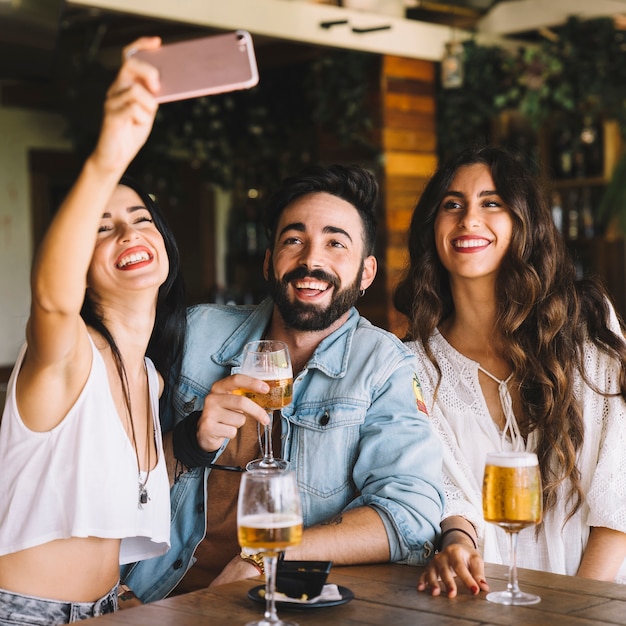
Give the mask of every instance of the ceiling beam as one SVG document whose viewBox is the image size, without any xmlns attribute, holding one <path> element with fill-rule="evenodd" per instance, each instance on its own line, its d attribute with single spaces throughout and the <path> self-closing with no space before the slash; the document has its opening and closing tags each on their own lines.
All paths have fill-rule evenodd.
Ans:
<svg viewBox="0 0 626 626">
<path fill-rule="evenodd" d="M 321 46 L 342 48 L 435 61 L 441 60 L 445 50 L 445 43 L 452 39 L 453 32 L 450 27 L 316 3 L 304 2 L 300 0 L 179 0 L 175 2 L 171 0 L 68 0 L 67 5 L 92 8 L 227 30 L 245 29 L 253 34 Z M 457 38 L 465 38 L 470 35 L 457 30 L 454 34 Z M 324 28 L 321 24 L 344 21 L 348 22 Z M 373 30 L 369 32 L 356 32 L 352 29 L 364 31 L 388 26 L 384 30 Z"/>
</svg>

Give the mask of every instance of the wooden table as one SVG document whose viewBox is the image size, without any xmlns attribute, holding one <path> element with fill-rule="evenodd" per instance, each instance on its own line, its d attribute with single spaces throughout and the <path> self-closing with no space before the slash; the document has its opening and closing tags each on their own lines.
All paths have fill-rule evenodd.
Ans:
<svg viewBox="0 0 626 626">
<path fill-rule="evenodd" d="M 315 625 L 349 626 L 368 625 L 403 626 L 493 626 L 497 625 L 534 626 L 591 626 L 611 624 L 626 625 L 626 585 L 621 585 L 519 569 L 520 588 L 539 594 L 543 598 L 539 604 L 527 607 L 509 607 L 488 603 L 483 592 L 477 598 L 465 592 L 454 599 L 431 596 L 415 590 L 420 568 L 387 564 L 368 566 L 334 567 L 328 580 L 354 591 L 355 599 L 343 605 L 303 610 L 296 610 L 279 607 L 278 616 L 297 622 L 300 626 Z M 167 599 L 98 618 L 98 626 L 197 626 L 237 626 L 262 616 L 264 605 L 246 598 L 248 590 L 262 583 L 261 579 L 250 579 Z M 506 589 L 507 567 L 487 564 L 487 578 L 492 590 Z"/>
</svg>

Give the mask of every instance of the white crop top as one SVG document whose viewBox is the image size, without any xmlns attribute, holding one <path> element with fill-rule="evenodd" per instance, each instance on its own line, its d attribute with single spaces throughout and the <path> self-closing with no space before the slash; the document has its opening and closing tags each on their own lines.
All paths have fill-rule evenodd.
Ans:
<svg viewBox="0 0 626 626">
<path fill-rule="evenodd" d="M 159 380 L 153 363 L 146 357 L 150 398 L 158 455 L 157 465 L 150 473 L 147 486 L 149 501 L 139 509 L 139 481 L 136 454 L 117 413 L 109 387 L 105 363 L 92 341 L 93 358 L 90 375 L 78 399 L 61 423 L 48 432 L 34 432 L 25 426 L 18 412 L 16 401 L 16 382 L 26 350 L 23 346 L 8 383 L 6 403 L 0 427 L 0 556 L 62 538 L 81 537 L 121 538 L 120 564 L 162 555 L 170 546 L 170 511 L 169 484 L 163 451 L 158 409 Z"/>
</svg>

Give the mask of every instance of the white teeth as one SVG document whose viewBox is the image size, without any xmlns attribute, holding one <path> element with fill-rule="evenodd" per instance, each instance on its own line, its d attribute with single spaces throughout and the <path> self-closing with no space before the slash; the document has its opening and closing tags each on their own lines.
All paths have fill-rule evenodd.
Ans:
<svg viewBox="0 0 626 626">
<path fill-rule="evenodd" d="M 296 288 L 301 289 L 310 289 L 324 291 L 329 287 L 326 283 L 316 282 L 310 282 L 306 281 L 304 282 L 299 282 L 295 283 Z"/>
<path fill-rule="evenodd" d="M 134 253 L 124 257 L 118 262 L 117 267 L 122 268 L 132 264 L 140 262 L 149 260 L 150 258 L 147 252 L 142 252 Z"/>
<path fill-rule="evenodd" d="M 461 240 L 453 242 L 453 246 L 457 248 L 467 248 L 480 247 L 491 243 L 487 240 L 481 239 L 472 239 L 470 240 Z"/>
</svg>

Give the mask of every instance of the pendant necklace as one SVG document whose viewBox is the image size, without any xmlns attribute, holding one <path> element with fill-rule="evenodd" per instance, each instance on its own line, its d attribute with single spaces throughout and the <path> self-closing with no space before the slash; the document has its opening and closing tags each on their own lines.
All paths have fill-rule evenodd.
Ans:
<svg viewBox="0 0 626 626">
<path fill-rule="evenodd" d="M 147 470 L 145 473 L 145 478 L 142 482 L 140 462 L 132 412 L 129 404 L 129 410 L 132 436 L 137 464 L 138 478 L 138 508 L 143 510 L 143 505 L 147 504 L 150 498 L 147 488 L 147 483 L 150 475 L 151 467 L 151 452 L 150 429 L 150 425 L 152 421 L 152 415 L 150 398 L 149 379 L 146 365 L 144 360 L 144 370 L 146 375 L 147 403 L 146 436 L 147 458 Z"/>
</svg>

